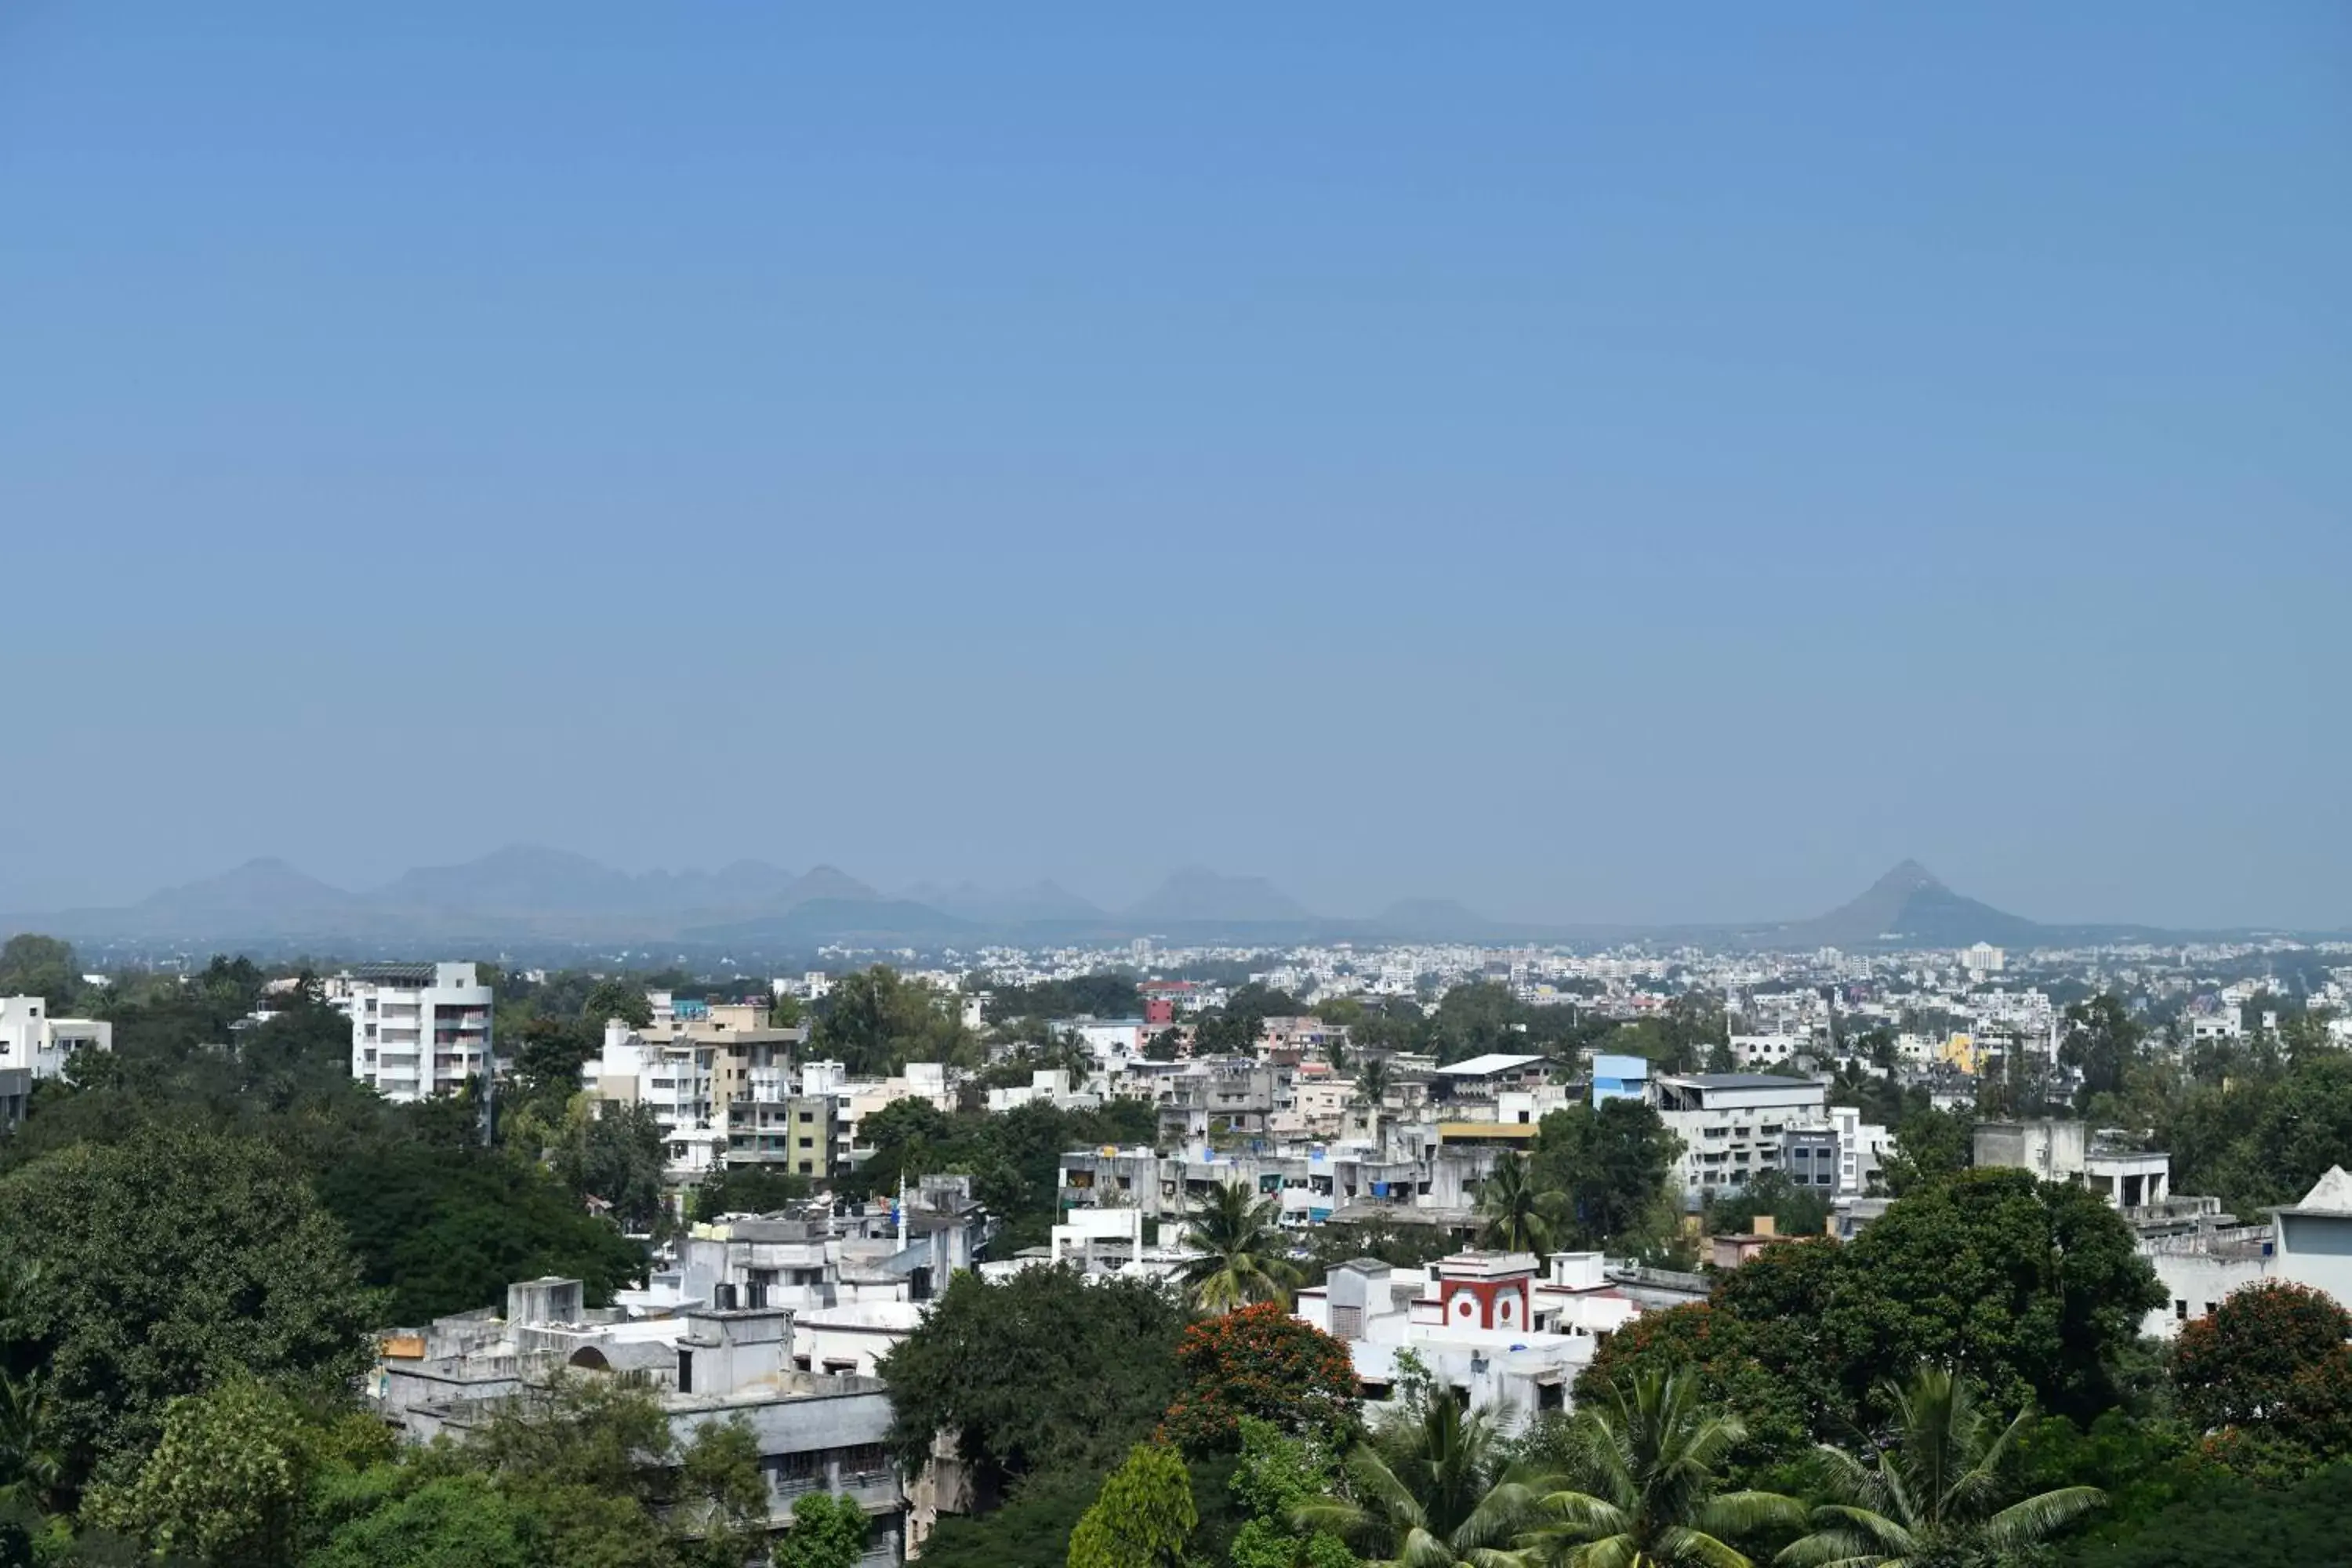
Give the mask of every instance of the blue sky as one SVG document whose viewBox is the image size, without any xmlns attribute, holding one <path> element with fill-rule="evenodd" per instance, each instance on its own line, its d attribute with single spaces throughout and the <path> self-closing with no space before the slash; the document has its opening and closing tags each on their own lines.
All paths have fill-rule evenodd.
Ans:
<svg viewBox="0 0 2352 1568">
<path fill-rule="evenodd" d="M 2352 924 L 2352 13 L 2335 4 L 1597 8 L 1208 7 L 1140 19 L 1097 8 L 816 11 L 761 4 L 17 5 L 0 15 L 0 506 L 12 785 L 0 821 L 0 908 L 121 900 L 263 853 L 352 886 L 520 840 L 632 866 L 831 860 L 873 880 L 1055 879 L 1117 903 L 1182 862 L 1264 874 L 1333 913 L 1445 893 L 1494 913 L 1569 919 L 1769 918 L 1832 904 L 1906 855 L 1978 896 L 2036 917 Z"/>
</svg>

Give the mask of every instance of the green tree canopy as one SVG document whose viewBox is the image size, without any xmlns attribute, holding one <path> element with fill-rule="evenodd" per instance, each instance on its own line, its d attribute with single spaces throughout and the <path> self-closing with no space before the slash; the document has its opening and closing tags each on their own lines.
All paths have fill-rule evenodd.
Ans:
<svg viewBox="0 0 2352 1568">
<path fill-rule="evenodd" d="M 1182 1568 L 1185 1547 L 1199 1520 L 1185 1464 L 1171 1448 L 1145 1443 L 1133 1447 L 1126 1462 L 1106 1480 L 1096 1502 L 1079 1521 L 1072 1534 L 1067 1557 L 1068 1568 Z"/>
<path fill-rule="evenodd" d="M 1544 1116 L 1531 1157 L 1531 1177 L 1537 1188 L 1564 1194 L 1573 1235 L 1584 1245 L 1597 1246 L 1633 1233 L 1653 1220 L 1681 1145 L 1653 1108 L 1636 1100 L 1612 1099 L 1597 1108 L 1580 1103 Z"/>
<path fill-rule="evenodd" d="M 614 1290 L 643 1281 L 648 1263 L 643 1246 L 583 1210 L 577 1196 L 535 1163 L 473 1147 L 446 1150 L 412 1143 L 354 1149 L 348 1159 L 328 1166 L 316 1180 L 320 1195 L 346 1228 L 362 1262 L 365 1282 L 386 1290 L 384 1321 L 412 1325 L 500 1301 L 509 1282 L 548 1275 L 582 1279 L 593 1305 L 607 1304 Z"/>
<path fill-rule="evenodd" d="M 1781 1553 L 1780 1561 L 1799 1568 L 1870 1568 L 2018 1552 L 2035 1547 L 2105 1499 L 2095 1487 L 2065 1487 L 2021 1497 L 2004 1472 L 2013 1447 L 2032 1415 L 2022 1411 L 2005 1426 L 1987 1417 L 1967 1379 L 1940 1367 L 1922 1366 L 1906 1384 L 1887 1389 L 1881 1403 L 1895 1413 L 1895 1438 L 1892 1445 L 1873 1445 L 1866 1456 L 1827 1445 L 1820 1452 L 1828 1502 L 1813 1510 L 1813 1531 Z"/>
<path fill-rule="evenodd" d="M 892 1445 L 910 1473 L 924 1462 L 936 1434 L 951 1433 L 964 1459 L 981 1468 L 987 1491 L 1001 1492 L 1010 1480 L 1048 1471 L 1106 1465 L 1151 1431 L 1180 1389 L 1180 1374 L 1173 1352 L 1186 1316 L 1174 1296 L 1156 1283 L 1119 1278 L 1090 1283 L 1075 1268 L 1028 1268 L 998 1283 L 970 1272 L 957 1274 L 920 1325 L 878 1363 L 893 1405 Z"/>
<path fill-rule="evenodd" d="M 1708 1408 L 1701 1395 L 1696 1370 L 1686 1367 L 1670 1373 L 1650 1369 L 1611 1389 L 1609 1400 L 1580 1406 L 1574 1416 L 1574 1462 L 1566 1485 L 1548 1491 L 1535 1504 L 1542 1521 L 1528 1533 L 1530 1558 L 1538 1563 L 1598 1568 L 1604 1564 L 1656 1564 L 1660 1568 L 1743 1568 L 1748 1560 L 1732 1544 L 1740 1535 L 1776 1526 L 1794 1527 L 1804 1518 L 1801 1504 L 1775 1492 L 1727 1490 L 1722 1486 L 1722 1462 L 1745 1436 L 1738 1419 Z"/>
<path fill-rule="evenodd" d="M 866 1551 L 870 1524 L 862 1507 L 853 1499 L 816 1491 L 802 1495 L 793 1505 L 791 1528 L 777 1544 L 773 1555 L 773 1568 L 854 1568 Z"/>
<path fill-rule="evenodd" d="M 2038 1183 L 2025 1172 L 1977 1169 L 1908 1196 L 1846 1247 L 1821 1310 L 1822 1331 L 1857 1401 L 1921 1363 L 1951 1363 L 1981 1380 L 1997 1401 L 2015 1407 L 2032 1403 L 2084 1419 L 2115 1403 L 2114 1360 L 2137 1335 L 2139 1321 L 2165 1299 L 2127 1225 L 2090 1190 L 2069 1184 Z"/>
<path fill-rule="evenodd" d="M 12 935 L 0 947 L 0 996 L 28 995 L 43 998 L 52 1016 L 62 1016 L 78 1003 L 83 987 L 73 947 L 60 939 L 29 932 Z"/>
<path fill-rule="evenodd" d="M 95 1488 L 85 1501 L 85 1517 L 152 1543 L 158 1552 L 226 1568 L 283 1562 L 293 1549 L 299 1512 L 311 1468 L 300 1412 L 290 1400 L 240 1373 L 205 1393 L 173 1398 L 164 1409 L 162 1441 L 126 1484 Z"/>
<path fill-rule="evenodd" d="M 165 1405 L 243 1371 L 299 1385 L 339 1391 L 358 1376 L 372 1357 L 367 1331 L 380 1320 L 380 1304 L 365 1288 L 340 1228 L 286 1157 L 257 1140 L 162 1128 L 131 1145 L 76 1145 L 0 1179 L 0 1250 L 27 1266 L 0 1323 L 9 1358 L 44 1365 L 68 1480 L 78 1481 L 111 1458 L 131 1459 L 160 1437 Z"/>
</svg>

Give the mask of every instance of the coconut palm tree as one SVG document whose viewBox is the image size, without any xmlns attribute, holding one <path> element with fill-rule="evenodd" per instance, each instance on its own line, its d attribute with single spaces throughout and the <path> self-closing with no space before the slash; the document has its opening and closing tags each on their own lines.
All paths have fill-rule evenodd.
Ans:
<svg viewBox="0 0 2352 1568">
<path fill-rule="evenodd" d="M 1430 1397 L 1416 1417 L 1386 1426 L 1375 1438 L 1358 1444 L 1342 1465 L 1342 1485 L 1334 1494 L 1298 1506 L 1292 1521 L 1302 1532 L 1328 1531 L 1366 1555 L 1368 1568 L 1520 1568 L 1521 1557 L 1507 1543 L 1532 1516 L 1537 1492 L 1507 1473 L 1504 1443 L 1487 1416 L 1465 1411 L 1448 1389 Z"/>
<path fill-rule="evenodd" d="M 2062 1488 L 2005 1504 L 2001 1467 L 2031 1412 L 2021 1411 L 2003 1427 L 1980 1408 L 1969 1381 L 1942 1367 L 1921 1366 L 1906 1386 L 1883 1385 L 1896 1412 L 1895 1446 L 1873 1445 L 1867 1458 L 1825 1444 L 1819 1451 L 1834 1502 L 1813 1510 L 1813 1531 L 1780 1553 L 1779 1561 L 1801 1568 L 1906 1568 L 1958 1542 L 2001 1552 L 2032 1545 L 2105 1500 L 2095 1487 Z"/>
<path fill-rule="evenodd" d="M 54 1440 L 53 1407 L 47 1381 L 37 1369 L 20 1379 L 0 1370 L 0 1500 L 17 1501 L 46 1508 L 52 1500 L 64 1466 Z"/>
<path fill-rule="evenodd" d="M 1527 1160 L 1515 1151 L 1503 1152 L 1480 1191 L 1480 1212 L 1483 1223 L 1479 1237 L 1480 1245 L 1503 1250 L 1545 1254 L 1552 1249 L 1557 1226 L 1566 1222 L 1564 1196 L 1557 1192 L 1538 1190 L 1532 1182 Z"/>
<path fill-rule="evenodd" d="M 1384 1100 L 1391 1087 L 1389 1064 L 1386 1058 L 1368 1057 L 1362 1058 L 1355 1072 L 1355 1098 L 1370 1110 L 1372 1135 L 1377 1139 L 1379 1121 Z"/>
<path fill-rule="evenodd" d="M 1805 1510 L 1796 1500 L 1772 1492 L 1717 1490 L 1724 1456 L 1746 1436 L 1735 1417 L 1708 1414 L 1701 1405 L 1695 1371 L 1685 1366 L 1668 1376 L 1653 1368 L 1612 1387 L 1611 1400 L 1588 1404 L 1572 1417 L 1576 1475 L 1585 1489 L 1561 1488 L 1537 1500 L 1545 1520 L 1519 1538 L 1529 1563 L 1554 1568 L 1750 1568 L 1750 1561 L 1725 1538 L 1774 1523 L 1802 1526 Z"/>
<path fill-rule="evenodd" d="M 1183 1237 L 1183 1246 L 1193 1254 L 1178 1276 L 1198 1307 L 1220 1314 L 1260 1300 L 1288 1303 L 1290 1289 L 1299 1283 L 1300 1271 L 1286 1257 L 1286 1244 L 1279 1233 L 1277 1205 L 1254 1196 L 1244 1184 L 1223 1184 L 1192 1212 Z"/>
</svg>

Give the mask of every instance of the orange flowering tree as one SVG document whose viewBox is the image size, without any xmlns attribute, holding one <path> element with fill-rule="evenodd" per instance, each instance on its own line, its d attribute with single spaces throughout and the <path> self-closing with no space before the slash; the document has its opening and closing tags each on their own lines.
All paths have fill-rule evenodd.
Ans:
<svg viewBox="0 0 2352 1568">
<path fill-rule="evenodd" d="M 2292 1473 L 2352 1454 L 2352 1314 L 2326 1292 L 2291 1282 L 2264 1279 L 2234 1291 L 2210 1315 L 2184 1325 L 2174 1345 L 2173 1375 L 2182 1414 L 2205 1433 L 2213 1450 L 2239 1468 L 2275 1468 Z"/>
<path fill-rule="evenodd" d="M 1184 1386 L 1163 1417 L 1160 1436 L 1192 1456 L 1238 1450 L 1241 1419 L 1248 1416 L 1265 1422 L 1285 1433 L 1342 1447 L 1359 1425 L 1358 1384 L 1347 1345 L 1269 1301 L 1191 1324 L 1178 1342 L 1177 1358 Z"/>
</svg>

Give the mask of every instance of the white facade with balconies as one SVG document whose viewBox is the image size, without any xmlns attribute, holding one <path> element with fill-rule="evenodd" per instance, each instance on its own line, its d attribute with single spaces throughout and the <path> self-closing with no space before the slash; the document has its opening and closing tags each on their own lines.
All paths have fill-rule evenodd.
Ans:
<svg viewBox="0 0 2352 1568">
<path fill-rule="evenodd" d="M 492 986 L 479 982 L 473 963 L 373 964 L 359 966 L 335 981 L 331 998 L 352 1019 L 352 1075 L 394 1101 L 409 1102 L 458 1091 L 475 1078 L 488 1079 L 495 1070 L 492 1016 L 495 996 Z"/>
</svg>

